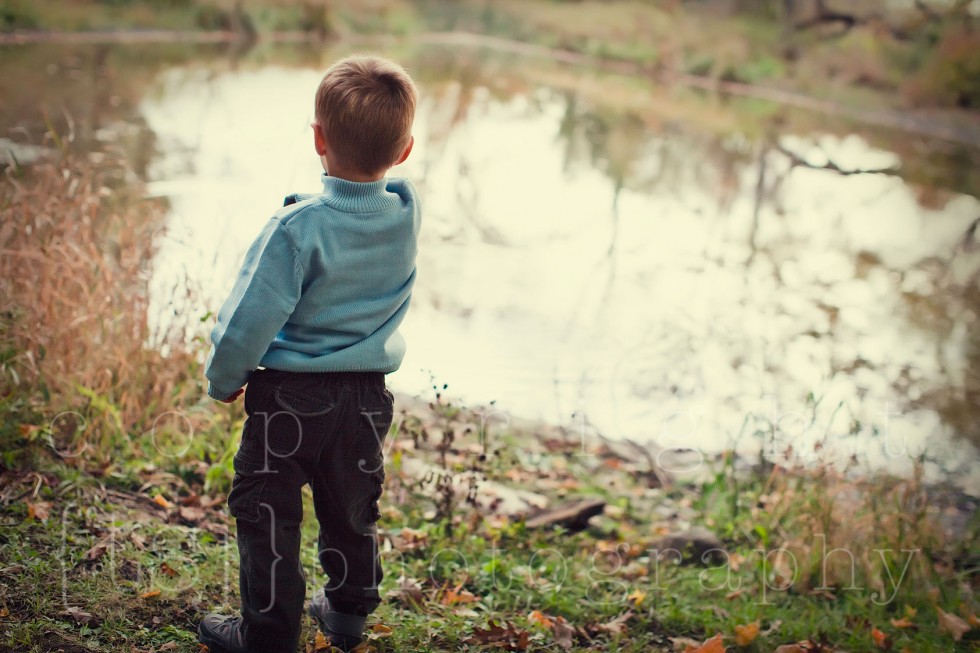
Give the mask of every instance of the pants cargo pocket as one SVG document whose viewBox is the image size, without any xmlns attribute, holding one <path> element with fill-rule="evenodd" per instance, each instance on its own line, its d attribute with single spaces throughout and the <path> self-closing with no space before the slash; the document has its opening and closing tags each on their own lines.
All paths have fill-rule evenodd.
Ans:
<svg viewBox="0 0 980 653">
<path fill-rule="evenodd" d="M 240 450 L 233 460 L 233 465 L 235 472 L 228 500 L 230 514 L 237 519 L 257 523 L 260 519 L 260 506 L 262 502 L 263 490 L 269 478 L 269 470 L 265 470 L 263 462 L 252 460 L 243 456 Z"/>
</svg>

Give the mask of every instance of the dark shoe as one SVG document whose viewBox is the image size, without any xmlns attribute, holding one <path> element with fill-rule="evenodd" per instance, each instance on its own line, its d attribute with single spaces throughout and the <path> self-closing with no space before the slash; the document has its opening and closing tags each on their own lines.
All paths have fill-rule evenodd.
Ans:
<svg viewBox="0 0 980 653">
<path fill-rule="evenodd" d="M 198 630 L 199 641 L 207 646 L 210 653 L 251 653 L 245 645 L 241 629 L 241 617 L 232 617 L 215 614 L 209 614 L 200 622 Z"/>
<path fill-rule="evenodd" d="M 342 613 L 335 611 L 321 589 L 320 591 L 316 592 L 311 600 L 308 611 L 309 615 L 317 621 L 319 629 L 332 645 L 344 651 L 352 651 L 362 640 L 366 617 Z"/>
</svg>

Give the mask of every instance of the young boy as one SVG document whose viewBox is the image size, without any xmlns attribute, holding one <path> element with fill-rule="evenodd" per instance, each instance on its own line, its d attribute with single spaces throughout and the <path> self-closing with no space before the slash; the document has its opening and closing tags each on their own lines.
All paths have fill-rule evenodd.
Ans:
<svg viewBox="0 0 980 653">
<path fill-rule="evenodd" d="M 207 364 L 208 395 L 229 404 L 244 392 L 246 419 L 228 505 L 239 526 L 241 616 L 208 615 L 199 626 L 199 639 L 214 653 L 294 653 L 298 646 L 306 582 L 300 559 L 303 485 L 310 483 L 319 527 L 318 558 L 329 581 L 313 598 L 308 611 L 334 645 L 346 651 L 361 641 L 366 616 L 377 607 L 382 573 L 377 553 L 376 524 L 383 479 L 382 442 L 392 422 L 393 399 L 383 377 L 400 367 L 405 346 L 397 329 L 407 311 L 413 286 L 420 215 L 415 190 L 407 179 L 385 179 L 388 169 L 406 160 L 414 143 L 411 132 L 417 97 L 415 85 L 403 68 L 382 58 L 357 56 L 344 59 L 329 68 L 316 91 L 314 145 L 323 167 L 323 194 L 289 196 L 251 245 L 233 290 L 220 311 Z"/>
</svg>

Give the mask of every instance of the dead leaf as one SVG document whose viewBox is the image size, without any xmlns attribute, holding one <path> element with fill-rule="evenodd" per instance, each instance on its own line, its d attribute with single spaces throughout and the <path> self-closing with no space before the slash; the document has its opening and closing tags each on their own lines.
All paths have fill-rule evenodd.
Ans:
<svg viewBox="0 0 980 653">
<path fill-rule="evenodd" d="M 889 621 L 893 627 L 901 629 L 914 628 L 915 624 L 907 618 L 903 617 L 904 618 L 893 618 Z"/>
<path fill-rule="evenodd" d="M 28 519 L 34 519 L 45 523 L 49 517 L 49 513 L 51 505 L 50 502 L 38 501 L 40 502 L 32 502 L 28 501 Z"/>
<path fill-rule="evenodd" d="M 199 527 L 219 537 L 227 537 L 229 534 L 229 530 L 227 525 L 222 523 L 210 521 L 205 521 L 199 525 Z"/>
<path fill-rule="evenodd" d="M 564 650 L 569 650 L 573 647 L 574 643 L 575 628 L 563 618 L 559 616 L 554 623 L 553 632 L 556 643 Z"/>
<path fill-rule="evenodd" d="M 488 623 L 488 629 L 473 628 L 473 635 L 463 642 L 484 645 L 492 645 L 510 651 L 523 651 L 527 649 L 529 641 L 529 632 L 517 629 L 507 621 L 502 625 L 491 619 Z"/>
<path fill-rule="evenodd" d="M 173 641 L 169 641 L 164 644 L 158 649 L 160 652 L 167 651 L 176 650 L 178 647 L 177 643 Z"/>
<path fill-rule="evenodd" d="M 958 616 L 952 613 L 947 613 L 937 606 L 936 607 L 939 619 L 939 624 L 941 629 L 949 633 L 955 641 L 960 641 L 965 633 L 971 630 L 971 626 Z"/>
<path fill-rule="evenodd" d="M 640 590 L 638 588 L 628 595 L 627 600 L 635 606 L 637 607 L 641 605 L 646 596 L 646 594 Z"/>
<path fill-rule="evenodd" d="M 723 644 L 723 640 L 722 635 L 719 633 L 714 636 L 695 648 L 690 648 L 685 649 L 684 653 L 725 653 L 726 649 Z"/>
<path fill-rule="evenodd" d="M 745 560 L 745 556 L 736 552 L 731 552 L 728 557 L 728 564 L 732 571 L 738 572 L 742 564 Z"/>
<path fill-rule="evenodd" d="M 5 618 L 9 616 L 10 612 L 8 608 L 4 607 L 0 609 L 0 618 Z"/>
<path fill-rule="evenodd" d="M 782 624 L 782 620 L 777 619 L 771 622 L 768 628 L 760 632 L 760 635 L 766 636 L 770 636 L 776 633 Z"/>
<path fill-rule="evenodd" d="M 332 646 L 327 640 L 323 633 L 318 630 L 315 634 L 313 651 L 319 651 L 326 650 Z"/>
<path fill-rule="evenodd" d="M 161 572 L 167 576 L 172 578 L 180 575 L 178 571 L 174 569 L 165 561 L 161 563 L 160 568 Z"/>
<path fill-rule="evenodd" d="M 735 641 L 737 646 L 747 646 L 753 642 L 758 636 L 760 629 L 760 621 L 755 621 L 745 625 L 735 625 Z"/>
<path fill-rule="evenodd" d="M 389 637 L 393 634 L 393 629 L 386 625 L 378 623 L 371 627 L 367 635 L 369 639 L 381 639 Z"/>
<path fill-rule="evenodd" d="M 350 653 L 376 653 L 376 648 L 366 642 L 362 642 L 351 649 L 350 648 Z M 335 647 L 334 647 L 332 647 L 331 651 L 341 651 Z"/>
<path fill-rule="evenodd" d="M 837 597 L 834 593 L 828 590 L 812 590 L 808 593 L 813 596 L 818 596 L 825 599 L 829 601 L 836 601 Z"/>
<path fill-rule="evenodd" d="M 405 606 L 415 608 L 421 606 L 424 602 L 424 596 L 421 585 L 417 580 L 402 576 L 398 580 L 397 586 L 390 594 Z"/>
<path fill-rule="evenodd" d="M 876 647 L 881 648 L 888 648 L 888 638 L 887 634 L 875 627 L 872 627 L 871 632 L 872 639 Z"/>
<path fill-rule="evenodd" d="M 165 509 L 171 509 L 172 505 L 162 494 L 158 494 L 152 499 L 154 503 L 161 507 Z"/>
<path fill-rule="evenodd" d="M 161 593 L 161 589 L 152 589 L 140 595 L 140 599 L 148 599 L 158 597 Z"/>
<path fill-rule="evenodd" d="M 185 521 L 195 525 L 205 518 L 206 515 L 203 509 L 191 506 L 181 506 L 179 509 L 179 516 Z"/>
<path fill-rule="evenodd" d="M 462 589 L 462 582 L 454 588 L 449 588 L 445 589 L 440 600 L 441 604 L 450 606 L 463 603 L 472 603 L 478 601 L 478 598 L 470 592 Z"/>
<path fill-rule="evenodd" d="M 416 530 L 409 528 L 402 528 L 397 535 L 392 538 L 392 543 L 397 549 L 407 551 L 422 548 L 428 545 L 429 538 L 429 534 L 423 530 Z"/>
<path fill-rule="evenodd" d="M 76 624 L 95 627 L 101 623 L 100 619 L 90 613 L 84 611 L 77 607 L 70 607 L 66 610 L 61 612 L 59 616 L 65 616 L 71 618 Z"/>
<path fill-rule="evenodd" d="M 112 535 L 107 535 L 102 538 L 85 553 L 85 558 L 90 561 L 95 561 L 101 558 L 107 552 L 109 547 L 113 540 Z"/>
<path fill-rule="evenodd" d="M 675 651 L 682 653 L 687 650 L 699 647 L 701 643 L 697 640 L 686 637 L 673 637 L 669 639 Z"/>
<path fill-rule="evenodd" d="M 528 621 L 533 624 L 538 624 L 546 628 L 551 629 L 556 621 L 539 610 L 533 610 L 528 616 Z"/>
<path fill-rule="evenodd" d="M 618 636 L 624 634 L 626 631 L 626 622 L 635 614 L 631 611 L 628 611 L 606 623 L 597 625 L 598 630 L 604 631 L 614 636 Z"/>
</svg>

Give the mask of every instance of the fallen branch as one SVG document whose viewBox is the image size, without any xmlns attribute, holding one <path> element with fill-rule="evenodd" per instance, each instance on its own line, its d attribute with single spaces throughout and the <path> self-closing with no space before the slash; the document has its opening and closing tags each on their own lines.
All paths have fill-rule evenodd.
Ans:
<svg viewBox="0 0 980 653">
<path fill-rule="evenodd" d="M 602 513 L 606 505 L 605 501 L 597 499 L 582 499 L 539 513 L 526 520 L 525 525 L 528 529 L 535 529 L 547 527 L 561 526 L 572 531 L 578 531 L 586 528 L 589 519 Z"/>
</svg>

